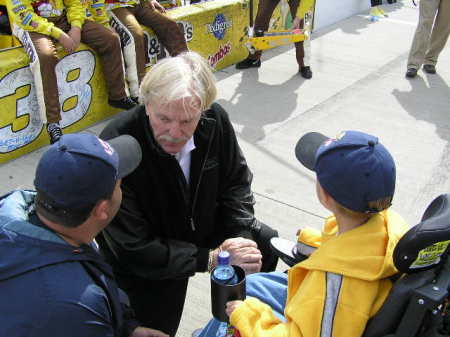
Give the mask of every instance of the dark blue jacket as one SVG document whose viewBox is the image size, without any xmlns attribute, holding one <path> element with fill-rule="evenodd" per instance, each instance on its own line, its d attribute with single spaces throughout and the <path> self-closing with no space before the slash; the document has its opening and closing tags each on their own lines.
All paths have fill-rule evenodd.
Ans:
<svg viewBox="0 0 450 337">
<path fill-rule="evenodd" d="M 34 200 L 35 192 L 27 191 L 16 191 L 0 199 L 0 336 L 16 337 L 50 337 L 54 336 L 75 337 L 89 337 L 124 336 L 130 331 L 125 328 L 123 308 L 119 300 L 118 289 L 112 275 L 112 271 L 95 249 L 87 245 L 77 248 L 68 244 L 53 232 L 40 223 L 34 212 Z"/>
</svg>

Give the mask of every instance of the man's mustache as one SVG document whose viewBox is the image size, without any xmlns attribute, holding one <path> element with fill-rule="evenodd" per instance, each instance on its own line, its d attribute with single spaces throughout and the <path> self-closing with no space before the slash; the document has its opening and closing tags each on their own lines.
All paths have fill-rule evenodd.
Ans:
<svg viewBox="0 0 450 337">
<path fill-rule="evenodd" d="M 165 134 L 158 137 L 158 140 L 161 140 L 172 143 L 178 143 L 185 142 L 189 139 L 187 137 L 179 138 L 175 138 L 170 136 L 170 135 Z"/>
</svg>

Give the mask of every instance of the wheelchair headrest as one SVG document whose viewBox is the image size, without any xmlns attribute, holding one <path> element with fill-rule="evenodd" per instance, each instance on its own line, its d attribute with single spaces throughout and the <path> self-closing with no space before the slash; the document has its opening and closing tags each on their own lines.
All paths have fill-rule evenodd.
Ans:
<svg viewBox="0 0 450 337">
<path fill-rule="evenodd" d="M 420 223 L 410 229 L 400 240 L 395 247 L 393 256 L 395 265 L 398 270 L 405 273 L 413 273 L 433 268 L 441 262 L 442 258 L 447 252 L 450 241 L 450 194 L 443 194 L 433 200 L 424 213 Z"/>
</svg>

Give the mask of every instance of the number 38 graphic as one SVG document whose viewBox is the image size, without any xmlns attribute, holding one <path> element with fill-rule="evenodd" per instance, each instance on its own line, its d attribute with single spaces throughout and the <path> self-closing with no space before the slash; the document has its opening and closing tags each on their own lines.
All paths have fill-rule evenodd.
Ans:
<svg viewBox="0 0 450 337">
<path fill-rule="evenodd" d="M 4 120 L 5 116 L 0 117 L 0 153 L 6 153 L 11 152 L 32 142 L 38 137 L 42 130 L 44 122 L 39 109 L 33 76 L 28 66 L 11 71 L 0 80 L 0 104 L 7 99 L 15 98 L 15 113 L 11 113 Z M 59 61 L 55 69 L 57 78 L 60 104 L 62 108 L 61 116 L 62 116 L 61 126 L 65 127 L 77 122 L 86 114 L 92 99 L 92 89 L 89 83 L 94 74 L 96 60 L 94 54 L 88 50 L 84 50 L 66 56 Z M 65 103 L 70 101 L 69 109 L 65 110 Z M 41 74 L 44 80 L 47 75 Z"/>
</svg>

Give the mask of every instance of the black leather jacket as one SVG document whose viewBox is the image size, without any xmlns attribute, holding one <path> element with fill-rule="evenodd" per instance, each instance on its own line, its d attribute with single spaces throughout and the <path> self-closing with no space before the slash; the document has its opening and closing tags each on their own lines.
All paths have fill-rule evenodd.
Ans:
<svg viewBox="0 0 450 337">
<path fill-rule="evenodd" d="M 215 103 L 202 117 L 194 134 L 195 148 L 192 153 L 189 186 L 176 159 L 162 150 L 154 138 L 144 106 L 138 106 L 114 119 L 103 131 L 100 136 L 104 139 L 109 139 L 122 134 L 128 134 L 136 138 L 142 147 L 143 157 L 141 164 L 132 174 L 122 180 L 123 201 L 119 212 L 112 222 L 98 238 L 99 244 L 116 272 L 151 279 L 177 279 L 186 278 L 207 269 L 208 249 L 215 248 L 226 238 L 240 236 L 253 239 L 252 229 L 257 228 L 258 223 L 254 216 L 254 199 L 251 189 L 252 176 L 238 143 L 233 129 L 227 114 L 219 104 Z"/>
</svg>

